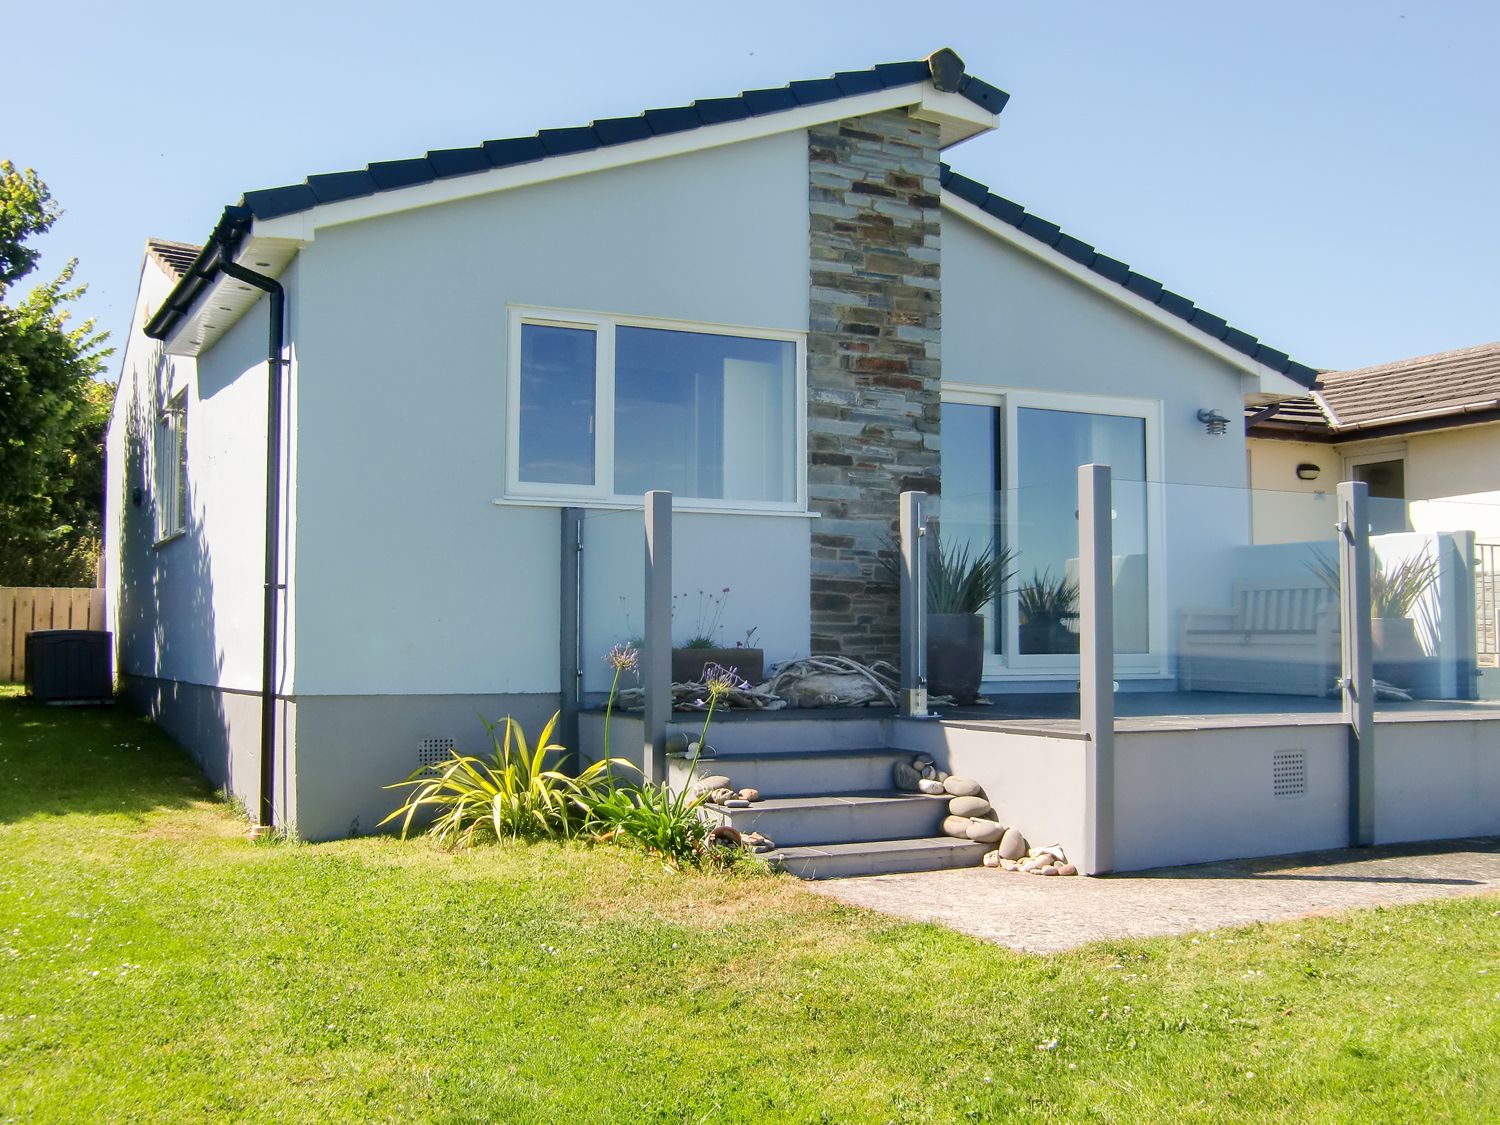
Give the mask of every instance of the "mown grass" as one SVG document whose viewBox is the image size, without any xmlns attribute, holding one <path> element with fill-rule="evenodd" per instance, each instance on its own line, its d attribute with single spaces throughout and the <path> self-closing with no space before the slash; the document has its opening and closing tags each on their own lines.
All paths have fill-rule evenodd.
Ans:
<svg viewBox="0 0 1500 1125">
<path fill-rule="evenodd" d="M 0 1119 L 32 1121 L 220 1120 L 649 1121 L 1475 1121 L 1500 1119 L 1500 898 L 1461 899 L 1179 939 L 1104 943 L 1050 958 L 1017 954 L 932 926 L 907 924 L 826 901 L 782 877 L 667 873 L 656 862 L 616 849 L 534 844 L 447 855 L 422 842 L 369 839 L 316 846 L 249 844 L 234 811 L 214 797 L 186 758 L 149 724 L 122 711 L 44 710 L 0 688 Z"/>
</svg>

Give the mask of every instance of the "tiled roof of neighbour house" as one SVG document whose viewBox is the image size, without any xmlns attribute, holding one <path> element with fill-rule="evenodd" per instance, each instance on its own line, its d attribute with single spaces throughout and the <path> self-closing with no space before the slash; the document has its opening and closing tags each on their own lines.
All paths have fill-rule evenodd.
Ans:
<svg viewBox="0 0 1500 1125">
<path fill-rule="evenodd" d="M 147 238 L 147 251 L 161 266 L 175 278 L 181 279 L 201 252 L 203 247 L 197 245 L 155 238 Z"/>
<path fill-rule="evenodd" d="M 420 158 L 373 163 L 362 169 L 309 176 L 303 183 L 248 192 L 242 203 L 259 220 L 302 211 L 320 205 L 453 177 L 542 160 L 550 156 L 578 153 L 831 101 L 928 80 L 957 93 L 993 114 L 1001 112 L 1010 95 L 963 71 L 962 61 L 947 48 L 927 59 L 878 65 L 869 70 L 842 72 L 825 79 L 792 82 L 785 87 L 746 91 L 736 96 L 699 100 L 683 107 L 649 110 L 635 117 L 596 120 L 586 126 L 540 130 L 536 135 L 487 141 L 475 147 L 430 151 Z"/>
<path fill-rule="evenodd" d="M 1262 437 L 1299 431 L 1335 440 L 1362 432 L 1406 427 L 1462 424 L 1469 420 L 1500 420 L 1500 342 L 1405 359 L 1393 363 L 1320 374 L 1312 396 L 1279 404 L 1274 412 L 1253 416 L 1249 431 Z"/>
<path fill-rule="evenodd" d="M 1317 371 L 1293 360 L 1285 353 L 1264 344 L 1250 334 L 1233 327 L 1222 318 L 1197 307 L 1192 301 L 1164 287 L 1160 282 L 1132 270 L 1126 263 L 1105 255 L 1090 244 L 1063 232 L 1057 225 L 1026 211 L 1022 206 L 991 191 L 987 186 L 952 170 L 946 163 L 942 171 L 942 186 L 947 191 L 1047 245 L 1059 253 L 1155 305 L 1246 356 L 1306 386 L 1312 387 Z"/>
<path fill-rule="evenodd" d="M 1319 437 L 1332 436 L 1332 426 L 1329 417 L 1312 394 L 1261 407 L 1245 407 L 1246 432 L 1252 436 Z"/>
</svg>

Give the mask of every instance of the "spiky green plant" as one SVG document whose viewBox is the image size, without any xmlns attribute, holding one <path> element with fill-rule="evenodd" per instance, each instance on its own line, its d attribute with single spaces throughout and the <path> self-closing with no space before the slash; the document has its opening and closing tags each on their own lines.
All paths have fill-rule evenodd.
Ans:
<svg viewBox="0 0 1500 1125">
<path fill-rule="evenodd" d="M 605 758 L 574 776 L 547 767 L 547 755 L 564 750 L 552 738 L 559 715 L 555 713 L 531 746 L 518 722 L 508 716 L 498 722 L 483 721 L 495 751 L 487 759 L 454 753 L 452 760 L 439 767 L 425 767 L 387 789 L 408 789 L 407 800 L 381 822 L 381 826 L 402 817 L 401 837 L 405 839 L 418 812 L 428 811 L 436 815 L 425 831 L 445 847 L 466 847 L 487 839 L 502 840 L 572 837 L 585 823 L 589 801 L 603 788 L 612 764 L 628 765 Z"/>
<path fill-rule="evenodd" d="M 1408 617 L 1422 597 L 1436 584 L 1439 572 L 1438 560 L 1424 551 L 1388 566 L 1383 563 L 1371 566 L 1371 618 L 1386 620 Z M 1336 596 L 1340 588 L 1340 575 L 1338 563 L 1322 551 L 1315 550 L 1313 559 L 1305 564 Z"/>
<path fill-rule="evenodd" d="M 979 613 L 1002 592 L 1015 574 L 1012 564 L 1016 555 L 1011 549 L 987 547 L 975 550 L 968 542 L 949 547 L 935 535 L 927 556 L 926 594 L 929 613 Z M 900 584 L 899 546 L 889 539 L 889 552 L 881 556 L 881 564 L 891 582 Z"/>
<path fill-rule="evenodd" d="M 1062 624 L 1078 619 L 1079 584 L 1068 579 L 1065 574 L 1053 577 L 1049 567 L 1041 571 L 1034 571 L 1030 581 L 1018 590 L 1018 611 L 1021 624 Z"/>
</svg>

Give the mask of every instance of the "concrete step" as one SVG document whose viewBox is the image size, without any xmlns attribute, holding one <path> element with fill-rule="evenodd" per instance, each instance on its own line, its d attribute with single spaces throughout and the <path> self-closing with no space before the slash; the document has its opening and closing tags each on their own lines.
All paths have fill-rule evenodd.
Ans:
<svg viewBox="0 0 1500 1125">
<path fill-rule="evenodd" d="M 838 718 L 821 717 L 818 712 L 717 712 L 706 740 L 722 756 L 760 755 L 786 752 L 804 753 L 810 750 L 854 750 L 886 744 L 889 732 L 890 712 L 878 712 L 861 717 L 845 716 Z M 691 742 L 697 740 L 702 729 L 702 718 L 679 712 L 669 723 L 668 730 L 682 732 Z"/>
<path fill-rule="evenodd" d="M 777 798 L 867 793 L 888 790 L 892 784 L 892 765 L 897 761 L 911 759 L 911 750 L 867 749 L 789 751 L 764 754 L 737 754 L 699 761 L 695 776 L 725 775 L 730 778 L 734 788 L 756 788 L 768 799 Z M 689 760 L 669 758 L 669 778 L 675 788 L 688 782 Z"/>
<path fill-rule="evenodd" d="M 706 806 L 724 822 L 745 833 L 759 831 L 780 847 L 883 841 L 936 836 L 947 811 L 946 798 L 886 790 L 870 792 L 765 799 L 748 808 L 725 808 L 715 805 Z"/>
<path fill-rule="evenodd" d="M 978 866 L 989 846 L 947 837 L 930 837 L 915 839 L 829 844 L 818 846 L 782 847 L 764 856 L 774 866 L 805 879 L 818 879 L 912 872 Z"/>
</svg>

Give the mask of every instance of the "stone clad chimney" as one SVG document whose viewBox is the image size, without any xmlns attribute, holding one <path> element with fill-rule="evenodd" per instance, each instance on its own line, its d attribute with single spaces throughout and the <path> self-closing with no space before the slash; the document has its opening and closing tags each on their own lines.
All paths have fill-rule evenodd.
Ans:
<svg viewBox="0 0 1500 1125">
<path fill-rule="evenodd" d="M 940 411 L 940 155 L 938 126 L 895 109 L 809 129 L 811 300 L 808 354 L 808 474 L 810 507 L 822 516 L 812 526 L 811 637 L 813 652 L 895 661 L 899 646 L 898 592 L 880 561 L 894 540 L 900 492 L 907 490 L 939 491 Z"/>
</svg>

